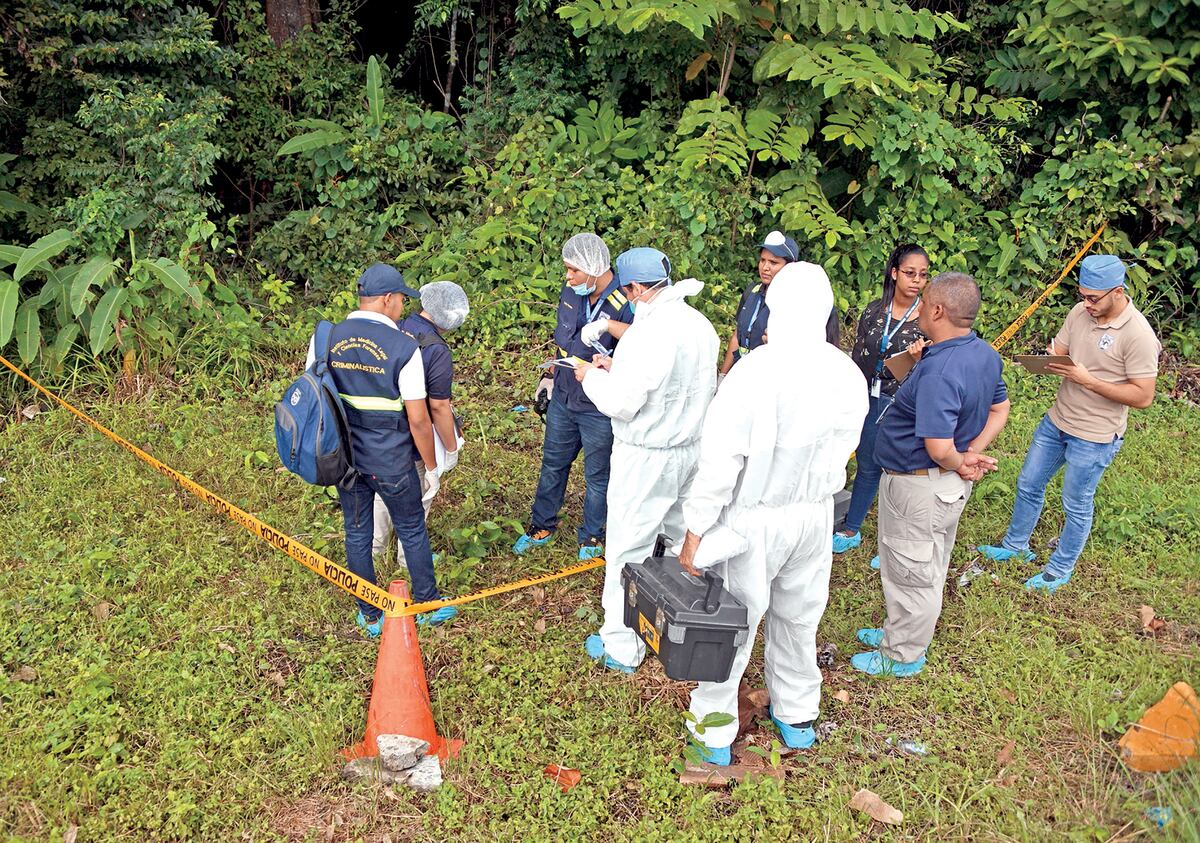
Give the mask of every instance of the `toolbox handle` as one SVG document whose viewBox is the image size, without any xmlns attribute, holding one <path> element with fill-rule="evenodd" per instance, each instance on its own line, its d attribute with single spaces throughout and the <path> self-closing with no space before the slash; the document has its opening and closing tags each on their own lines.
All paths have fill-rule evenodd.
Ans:
<svg viewBox="0 0 1200 843">
<path fill-rule="evenodd" d="M 663 533 L 657 535 L 652 556 L 655 558 L 661 558 L 665 556 L 667 549 L 674 544 L 674 540 L 669 536 Z"/>
<path fill-rule="evenodd" d="M 708 584 L 704 598 L 704 611 L 709 614 L 716 612 L 720 606 L 719 598 L 723 585 L 723 578 L 711 570 L 705 570 L 703 573 L 703 579 Z"/>
</svg>

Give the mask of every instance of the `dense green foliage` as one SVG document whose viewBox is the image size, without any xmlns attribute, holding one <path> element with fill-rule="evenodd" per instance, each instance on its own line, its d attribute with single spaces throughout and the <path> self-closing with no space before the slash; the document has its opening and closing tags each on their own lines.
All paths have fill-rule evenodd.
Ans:
<svg viewBox="0 0 1200 843">
<path fill-rule="evenodd" d="M 56 371 L 74 355 L 124 361 L 128 371 L 192 366 L 212 358 L 211 328 L 225 329 L 241 359 L 256 341 L 252 331 L 299 301 L 321 307 L 370 259 L 392 259 L 420 280 L 458 279 L 489 309 L 472 324 L 483 338 L 517 338 L 548 316 L 557 283 L 557 246 L 573 231 L 595 228 L 619 248 L 651 241 L 671 254 L 681 272 L 710 282 L 705 308 L 724 320 L 753 261 L 753 242 L 771 227 L 783 226 L 830 272 L 848 320 L 876 292 L 882 261 L 897 240 L 917 240 L 931 252 L 936 267 L 972 270 L 986 284 L 984 332 L 996 332 L 1101 221 L 1111 223 L 1100 246 L 1139 263 L 1131 275 L 1136 298 L 1185 357 L 1197 352 L 1196 217 L 1200 202 L 1200 96 L 1191 82 L 1200 52 L 1200 6 L 1123 0 L 958 5 L 943 12 L 890 0 L 572 0 L 426 0 L 409 13 L 414 36 L 394 54 L 363 62 L 353 46 L 373 10 L 333 4 L 320 23 L 277 45 L 268 35 L 260 5 L 233 1 L 213 11 L 162 1 L 21 0 L 0 21 L 0 116 L 6 140 L 0 157 L 0 308 L 0 345 L 36 368 Z M 422 83 L 430 74 L 447 99 L 421 103 Z M 1058 318 L 1052 307 L 1034 319 L 1035 333 Z"/>
</svg>

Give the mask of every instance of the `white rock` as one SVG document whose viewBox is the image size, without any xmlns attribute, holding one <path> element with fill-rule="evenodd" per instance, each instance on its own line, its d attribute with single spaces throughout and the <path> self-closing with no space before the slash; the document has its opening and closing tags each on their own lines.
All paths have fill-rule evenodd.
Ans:
<svg viewBox="0 0 1200 843">
<path fill-rule="evenodd" d="M 443 780 L 439 757 L 435 755 L 426 755 L 416 765 L 406 772 L 408 785 L 414 789 L 425 792 L 432 791 L 442 784 Z"/>
<path fill-rule="evenodd" d="M 389 735 L 378 735 L 377 742 L 380 760 L 384 769 L 393 772 L 400 772 L 414 767 L 429 750 L 429 743 L 423 740 L 403 735 Z"/>
</svg>

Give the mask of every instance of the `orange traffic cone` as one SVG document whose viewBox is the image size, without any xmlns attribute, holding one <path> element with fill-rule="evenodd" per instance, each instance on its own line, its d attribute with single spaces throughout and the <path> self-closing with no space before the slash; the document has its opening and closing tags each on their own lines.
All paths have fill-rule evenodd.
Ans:
<svg viewBox="0 0 1200 843">
<path fill-rule="evenodd" d="M 432 713 L 428 688 L 418 642 L 414 616 L 385 618 L 363 741 L 341 751 L 347 759 L 376 756 L 378 752 L 376 740 L 380 734 L 399 734 L 428 741 L 431 753 L 437 754 L 442 760 L 457 756 L 463 741 L 443 738 L 437 734 Z M 396 579 L 390 584 L 389 593 L 406 602 L 409 598 L 407 583 Z"/>
<path fill-rule="evenodd" d="M 1118 743 L 1122 760 L 1132 769 L 1142 772 L 1157 772 L 1171 770 L 1183 765 L 1200 747 L 1200 703 L 1194 690 L 1184 681 L 1175 684 L 1160 701 L 1148 709 L 1139 721 L 1124 734 Z"/>
</svg>

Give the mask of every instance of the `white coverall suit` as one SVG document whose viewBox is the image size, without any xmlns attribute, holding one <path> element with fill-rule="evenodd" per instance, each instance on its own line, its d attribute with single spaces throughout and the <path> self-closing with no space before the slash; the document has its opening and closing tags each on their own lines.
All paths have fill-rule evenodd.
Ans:
<svg viewBox="0 0 1200 843">
<path fill-rule="evenodd" d="M 738 733 L 738 688 L 752 652 L 758 626 L 765 616 L 765 675 L 774 716 L 783 723 L 797 724 L 818 718 L 822 676 L 816 664 L 816 631 L 827 602 L 832 555 L 833 493 L 844 487 L 846 464 L 857 443 L 868 407 L 868 389 L 862 374 L 846 354 L 825 341 L 825 324 L 834 300 L 826 272 L 817 265 L 802 262 L 785 265 L 774 278 L 767 293 L 769 342 L 748 354 L 730 372 L 710 406 L 704 426 L 696 475 L 683 509 L 687 529 L 702 538 L 693 563 L 698 567 L 711 566 L 725 578 L 725 587 L 748 607 L 749 637 L 737 651 L 726 682 L 701 682 L 692 694 L 690 709 L 698 721 L 716 711 L 735 716 L 729 725 L 707 729 L 697 739 L 710 748 L 729 747 Z M 746 539 L 746 549 L 721 563 L 705 552 L 705 534 L 729 547 L 728 530 Z"/>
<path fill-rule="evenodd" d="M 626 330 L 613 356 L 611 371 L 589 370 L 581 385 L 599 410 L 612 419 L 614 436 L 608 493 L 605 581 L 602 602 L 605 617 L 600 632 L 607 655 L 624 666 L 638 666 L 644 657 L 645 645 L 623 622 L 624 597 L 619 575 L 626 562 L 642 563 L 652 552 L 658 533 L 665 533 L 677 541 L 683 537 L 682 500 L 694 474 L 701 425 L 715 389 L 719 339 L 711 323 L 684 300 L 702 291 L 703 283 L 687 278 L 660 291 L 652 301 L 638 303 L 633 324 Z"/>
</svg>

